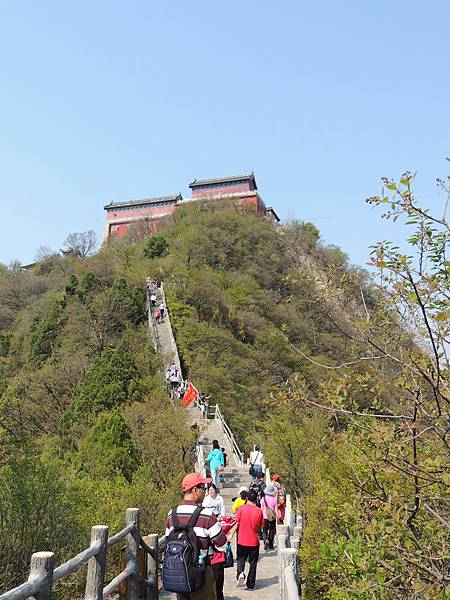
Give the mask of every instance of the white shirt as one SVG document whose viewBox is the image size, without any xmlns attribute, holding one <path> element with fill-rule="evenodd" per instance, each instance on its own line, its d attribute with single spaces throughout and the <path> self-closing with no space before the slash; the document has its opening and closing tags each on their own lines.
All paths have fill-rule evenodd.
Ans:
<svg viewBox="0 0 450 600">
<path fill-rule="evenodd" d="M 264 462 L 264 457 L 261 451 L 252 451 L 250 454 L 250 464 L 253 465 L 262 465 Z"/>
<path fill-rule="evenodd" d="M 219 494 L 216 495 L 216 498 L 213 498 L 207 494 L 202 504 L 205 507 L 211 508 L 216 516 L 226 516 L 224 501 L 223 497 Z"/>
</svg>

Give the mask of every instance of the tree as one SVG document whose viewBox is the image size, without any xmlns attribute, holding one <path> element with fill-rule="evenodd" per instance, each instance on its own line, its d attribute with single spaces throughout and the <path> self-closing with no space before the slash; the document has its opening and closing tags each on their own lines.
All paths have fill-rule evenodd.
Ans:
<svg viewBox="0 0 450 600">
<path fill-rule="evenodd" d="M 169 244 L 165 237 L 162 235 L 152 235 L 147 241 L 143 252 L 146 257 L 150 258 L 161 257 L 168 253 Z"/>
<path fill-rule="evenodd" d="M 93 253 L 96 247 L 97 242 L 95 233 L 92 229 L 86 232 L 76 233 L 69 234 L 63 244 L 64 249 L 63 252 L 67 254 L 72 254 L 80 258 L 84 258 L 88 255 Z"/>
</svg>

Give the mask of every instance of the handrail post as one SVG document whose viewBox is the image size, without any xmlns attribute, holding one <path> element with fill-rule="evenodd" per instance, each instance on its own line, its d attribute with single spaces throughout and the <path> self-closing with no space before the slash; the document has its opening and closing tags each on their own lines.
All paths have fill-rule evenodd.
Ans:
<svg viewBox="0 0 450 600">
<path fill-rule="evenodd" d="M 140 575 L 139 568 L 139 561 L 138 557 L 140 532 L 139 523 L 139 508 L 128 508 L 126 511 L 126 525 L 133 523 L 135 524 L 134 531 L 128 534 L 126 540 L 125 554 L 126 560 L 126 569 L 130 568 L 131 572 L 127 579 L 126 590 L 126 600 L 138 600 Z"/>
<path fill-rule="evenodd" d="M 291 548 L 282 548 L 279 550 L 280 566 L 280 576 L 279 583 L 280 581 L 279 590 L 280 594 L 279 595 L 281 600 L 287 600 L 288 596 L 286 586 L 285 574 L 286 570 L 291 569 L 295 574 L 295 561 L 297 553 L 295 549 Z"/>
<path fill-rule="evenodd" d="M 55 556 L 53 552 L 38 552 L 32 554 L 30 564 L 30 574 L 28 580 L 30 583 L 38 580 L 42 581 L 39 591 L 34 596 L 35 600 L 51 600 L 52 592 L 52 584 Z"/>
<path fill-rule="evenodd" d="M 150 549 L 154 550 L 154 556 L 148 554 L 147 561 L 147 570 L 146 577 L 149 583 L 149 584 L 145 586 L 144 596 L 144 600 L 158 600 L 159 596 L 158 583 L 158 534 L 151 534 L 147 536 L 145 540 Z"/>
<path fill-rule="evenodd" d="M 108 534 L 109 527 L 101 525 L 99 526 L 93 526 L 91 530 L 91 541 L 90 546 L 100 545 L 97 555 L 91 558 L 88 563 L 88 568 L 86 580 L 85 595 L 84 600 L 103 600 L 103 591 L 105 575 Z"/>
</svg>

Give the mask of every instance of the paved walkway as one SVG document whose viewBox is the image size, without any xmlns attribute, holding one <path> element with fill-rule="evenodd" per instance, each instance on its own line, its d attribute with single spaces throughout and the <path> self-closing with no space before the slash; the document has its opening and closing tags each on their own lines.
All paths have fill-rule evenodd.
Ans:
<svg viewBox="0 0 450 600">
<path fill-rule="evenodd" d="M 232 498 L 237 497 L 240 485 L 249 485 L 250 479 L 248 472 L 248 467 L 241 467 L 233 453 L 228 439 L 224 434 L 218 421 L 211 419 L 205 422 L 200 420 L 200 412 L 194 405 L 187 409 L 193 423 L 198 424 L 200 428 L 199 443 L 203 445 L 205 460 L 210 450 L 213 439 L 217 439 L 221 447 L 225 447 L 230 465 L 224 471 L 225 480 L 220 486 L 220 493 L 224 498 L 227 515 L 231 515 Z M 234 568 L 225 569 L 224 595 L 227 600 L 239 600 L 244 598 L 253 597 L 259 600 L 277 600 L 279 596 L 278 575 L 278 557 L 276 551 L 265 551 L 261 542 L 255 591 L 251 593 L 244 588 L 236 588 L 236 560 Z M 174 342 L 169 320 L 166 316 L 162 322 L 156 325 L 161 356 L 164 370 L 173 362 L 178 363 L 178 358 L 174 349 Z M 173 600 L 177 596 L 163 590 L 159 594 L 161 598 Z M 163 299 L 160 288 L 156 291 L 157 301 L 157 308 Z M 233 542 L 233 552 L 236 559 L 236 549 L 235 542 Z M 248 574 L 248 562 L 245 569 Z M 153 326 L 149 322 L 150 330 Z M 149 319 L 153 318 L 149 314 Z"/>
</svg>

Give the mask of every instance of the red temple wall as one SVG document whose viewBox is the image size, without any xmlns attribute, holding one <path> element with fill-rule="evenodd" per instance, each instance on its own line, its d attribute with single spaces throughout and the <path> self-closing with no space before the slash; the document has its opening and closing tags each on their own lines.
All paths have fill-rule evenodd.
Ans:
<svg viewBox="0 0 450 600">
<path fill-rule="evenodd" d="M 195 198 L 209 196 L 226 195 L 232 193 L 246 192 L 250 191 L 249 183 L 242 183 L 240 184 L 232 185 L 220 187 L 220 186 L 209 188 L 192 189 L 192 198 Z"/>
</svg>

